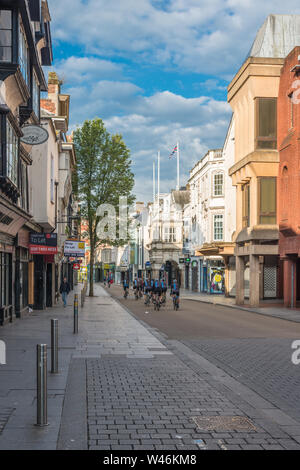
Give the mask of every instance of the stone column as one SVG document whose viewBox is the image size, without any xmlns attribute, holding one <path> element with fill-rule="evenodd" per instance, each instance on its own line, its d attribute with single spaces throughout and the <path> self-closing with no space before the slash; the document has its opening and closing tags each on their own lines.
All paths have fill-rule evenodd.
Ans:
<svg viewBox="0 0 300 470">
<path fill-rule="evenodd" d="M 242 256 L 236 256 L 236 304 L 239 305 L 243 305 L 244 303 L 244 274 L 245 264 L 244 257 Z"/>
<path fill-rule="evenodd" d="M 250 283 L 249 294 L 250 306 L 253 307 L 258 307 L 259 305 L 260 295 L 259 297 L 260 289 L 260 270 L 259 257 L 256 255 L 251 254 L 250 257 L 249 261 L 250 271 Z"/>
</svg>

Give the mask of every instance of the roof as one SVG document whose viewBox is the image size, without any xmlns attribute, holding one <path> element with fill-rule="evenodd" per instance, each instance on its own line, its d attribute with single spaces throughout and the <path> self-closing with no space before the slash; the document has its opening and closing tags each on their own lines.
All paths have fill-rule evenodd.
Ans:
<svg viewBox="0 0 300 470">
<path fill-rule="evenodd" d="M 285 58 L 296 45 L 300 45 L 300 15 L 277 15 L 271 14 L 266 19 L 257 33 L 254 41 L 248 54 L 246 59 L 250 57 L 279 58 Z"/>
</svg>

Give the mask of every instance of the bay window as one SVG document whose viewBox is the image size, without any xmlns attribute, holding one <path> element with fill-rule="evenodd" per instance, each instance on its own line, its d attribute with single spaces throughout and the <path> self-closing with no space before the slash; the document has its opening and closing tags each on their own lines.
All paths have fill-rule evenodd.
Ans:
<svg viewBox="0 0 300 470">
<path fill-rule="evenodd" d="M 9 63 L 12 62 L 12 10 L 5 10 L 1 9 L 0 12 L 0 62 L 5 62 Z"/>
<path fill-rule="evenodd" d="M 169 243 L 176 242 L 176 236 L 175 227 L 165 227 L 164 230 L 164 241 Z"/>
<path fill-rule="evenodd" d="M 9 120 L 7 120 L 6 127 L 6 175 L 17 187 L 18 181 L 18 166 L 19 144 L 18 137 L 15 132 Z"/>
<path fill-rule="evenodd" d="M 277 98 L 256 98 L 256 149 L 277 149 Z"/>
<path fill-rule="evenodd" d="M 262 177 L 258 179 L 258 199 L 259 205 L 258 210 L 259 224 L 276 224 L 276 177 Z"/>
<path fill-rule="evenodd" d="M 29 65 L 28 48 L 25 33 L 21 22 L 20 20 L 19 29 L 19 63 L 21 72 L 25 81 L 28 86 L 29 84 Z"/>
<path fill-rule="evenodd" d="M 37 118 L 39 118 L 40 112 L 40 90 L 38 82 L 35 73 L 33 73 L 32 78 L 32 108 Z"/>
</svg>

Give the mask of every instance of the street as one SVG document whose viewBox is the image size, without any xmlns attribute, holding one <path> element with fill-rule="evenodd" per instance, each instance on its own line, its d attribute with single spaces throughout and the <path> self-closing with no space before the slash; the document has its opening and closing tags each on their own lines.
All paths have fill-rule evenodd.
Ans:
<svg viewBox="0 0 300 470">
<path fill-rule="evenodd" d="M 291 346 L 292 341 L 300 338 L 300 324 L 241 310 L 188 300 L 182 300 L 180 311 L 173 311 L 171 300 L 157 313 L 152 306 L 145 308 L 142 300 L 136 301 L 132 293 L 127 300 L 123 298 L 121 288 L 114 286 L 109 291 L 138 318 L 150 326 L 165 334 L 169 340 L 178 340 L 222 369 L 235 378 L 295 417 L 300 418 L 300 376 L 298 367 L 291 362 L 292 351 Z"/>
<path fill-rule="evenodd" d="M 298 324 L 233 309 L 184 300 L 179 312 L 172 311 L 170 303 L 155 314 L 152 306 L 146 311 L 142 300 L 135 301 L 132 295 L 124 302 L 120 287 L 104 288 L 96 283 L 94 298 L 87 297 L 84 307 L 79 311 L 79 334 L 73 335 L 73 294 L 68 300 L 68 306 L 64 309 L 61 303 L 52 311 L 37 312 L 2 330 L 2 337 L 7 346 L 7 364 L 0 367 L 0 449 L 139 450 L 229 450 L 300 449 L 299 369 L 291 363 L 291 342 L 300 335 Z M 55 316 L 59 322 L 59 374 L 48 373 L 48 427 L 36 427 L 36 395 L 35 350 L 38 343 L 50 344 L 50 319 Z"/>
</svg>

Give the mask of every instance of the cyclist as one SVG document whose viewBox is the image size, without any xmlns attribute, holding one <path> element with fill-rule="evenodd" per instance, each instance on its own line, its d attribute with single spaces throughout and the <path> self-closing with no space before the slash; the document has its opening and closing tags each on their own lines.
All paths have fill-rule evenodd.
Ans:
<svg viewBox="0 0 300 470">
<path fill-rule="evenodd" d="M 145 304 L 149 304 L 150 300 L 150 294 L 152 289 L 151 282 L 150 280 L 146 278 L 144 282 L 143 288 L 144 286 L 144 292 Z"/>
<path fill-rule="evenodd" d="M 174 308 L 178 309 L 179 307 L 179 303 L 180 289 L 178 283 L 176 279 L 173 279 L 171 286 L 171 290 L 170 294 L 173 298 L 173 300 Z"/>
<path fill-rule="evenodd" d="M 161 299 L 162 303 L 165 303 L 166 301 L 167 283 L 166 281 L 165 278 L 162 278 L 160 282 L 160 285 L 162 293 Z"/>
<path fill-rule="evenodd" d="M 144 283 L 142 278 L 139 278 L 138 281 L 138 289 L 139 297 L 141 298 L 142 296 Z"/>
<path fill-rule="evenodd" d="M 159 309 L 161 301 L 161 294 L 162 292 L 160 282 L 157 278 L 154 282 L 154 287 L 155 305 L 157 309 Z"/>
<path fill-rule="evenodd" d="M 128 280 L 126 279 L 128 278 L 124 278 L 123 282 L 124 298 L 126 298 L 128 294 L 129 284 Z"/>
</svg>

